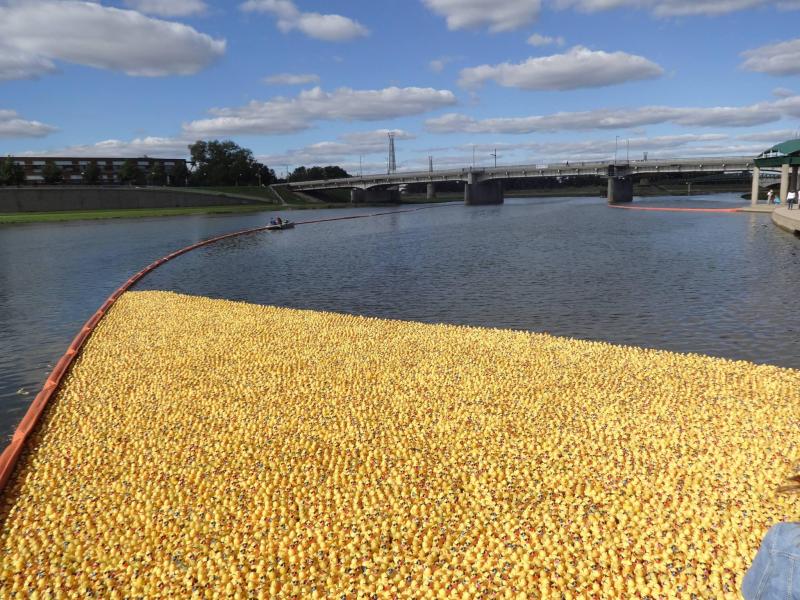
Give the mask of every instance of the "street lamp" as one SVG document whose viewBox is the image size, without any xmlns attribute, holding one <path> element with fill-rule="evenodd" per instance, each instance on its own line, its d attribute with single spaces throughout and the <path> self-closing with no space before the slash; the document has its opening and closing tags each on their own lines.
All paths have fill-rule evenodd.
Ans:
<svg viewBox="0 0 800 600">
<path fill-rule="evenodd" d="M 497 168 L 497 157 L 498 159 L 497 149 L 495 148 L 493 153 L 490 153 L 489 157 L 490 156 L 494 158 L 494 167 Z"/>
</svg>

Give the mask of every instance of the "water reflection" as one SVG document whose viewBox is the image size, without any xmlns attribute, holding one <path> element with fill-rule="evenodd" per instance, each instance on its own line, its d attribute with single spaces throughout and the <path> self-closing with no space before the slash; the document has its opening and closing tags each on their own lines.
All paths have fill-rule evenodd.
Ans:
<svg viewBox="0 0 800 600">
<path fill-rule="evenodd" d="M 181 257 L 147 278 L 138 289 L 168 289 L 180 292 L 300 308 L 328 310 L 430 322 L 447 322 L 550 332 L 554 334 L 708 354 L 799 367 L 798 334 L 791 318 L 800 282 L 797 239 L 774 228 L 767 215 L 659 213 L 610 210 L 597 198 L 510 200 L 502 207 L 465 207 L 458 204 L 367 219 L 306 225 L 290 231 L 233 238 Z M 84 321 L 122 281 L 153 260 L 177 248 L 211 236 L 264 223 L 267 214 L 210 216 L 0 227 L 0 433 L 7 435 L 15 426 L 50 368 Z M 725 207 L 743 203 L 733 195 L 680 201 L 682 206 Z M 373 212 L 373 208 L 348 211 L 312 211 L 292 214 L 297 221 Z M 676 198 L 645 200 L 646 205 L 676 205 Z"/>
</svg>

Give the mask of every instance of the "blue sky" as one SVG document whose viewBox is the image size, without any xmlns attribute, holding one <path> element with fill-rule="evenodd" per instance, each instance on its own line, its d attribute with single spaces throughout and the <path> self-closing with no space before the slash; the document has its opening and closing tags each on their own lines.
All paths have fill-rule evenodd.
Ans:
<svg viewBox="0 0 800 600">
<path fill-rule="evenodd" d="M 754 154 L 800 129 L 800 38 L 800 0 L 379 0 L 104 0 L 98 3 L 69 0 L 0 0 L 0 153 L 94 156 L 184 156 L 187 144 L 196 139 L 234 139 L 278 171 L 304 164 L 342 164 L 350 170 L 380 171 L 385 168 L 386 132 L 397 131 L 398 162 L 401 169 L 426 168 L 429 153 L 438 166 L 471 164 L 474 145 L 478 164 L 488 164 L 496 146 L 502 163 L 532 163 L 613 157 L 617 135 L 634 157 Z"/>
</svg>

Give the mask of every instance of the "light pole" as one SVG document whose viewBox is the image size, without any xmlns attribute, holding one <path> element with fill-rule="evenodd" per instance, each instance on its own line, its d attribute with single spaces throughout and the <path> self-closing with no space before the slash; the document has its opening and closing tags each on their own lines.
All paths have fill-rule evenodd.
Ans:
<svg viewBox="0 0 800 600">
<path fill-rule="evenodd" d="M 477 145 L 473 144 L 472 149 L 473 149 L 473 153 L 472 164 L 473 170 L 475 167 L 475 160 L 476 146 Z"/>
<path fill-rule="evenodd" d="M 618 145 L 619 140 L 619 136 L 617 135 L 615 139 L 615 150 L 614 161 L 614 165 L 617 166 Z"/>
<path fill-rule="evenodd" d="M 497 157 L 498 159 L 497 149 L 495 148 L 493 154 L 492 152 L 489 156 L 493 157 L 494 159 L 494 167 L 497 168 Z"/>
</svg>

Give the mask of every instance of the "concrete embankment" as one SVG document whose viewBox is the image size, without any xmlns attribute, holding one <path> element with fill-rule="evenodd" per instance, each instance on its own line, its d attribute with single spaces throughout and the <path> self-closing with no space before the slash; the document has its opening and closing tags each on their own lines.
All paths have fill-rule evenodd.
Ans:
<svg viewBox="0 0 800 600">
<path fill-rule="evenodd" d="M 520 597 L 733 597 L 769 525 L 800 516 L 800 497 L 775 494 L 798 457 L 797 408 L 800 403 L 800 371 L 519 332 L 401 322 L 268 307 L 159 292 L 124 293 L 88 341 L 27 447 L 0 503 L 0 596 L 189 597 Z"/>
<path fill-rule="evenodd" d="M 795 208 L 792 211 L 785 207 L 776 208 L 772 213 L 772 219 L 774 223 L 784 230 L 797 234 L 800 230 L 800 209 Z"/>
<path fill-rule="evenodd" d="M 243 205 L 263 204 L 259 200 L 226 194 L 211 194 L 184 191 L 177 188 L 96 187 L 70 186 L 52 187 L 0 188 L 0 213 L 76 211 L 118 209 L 133 209 Z"/>
</svg>

